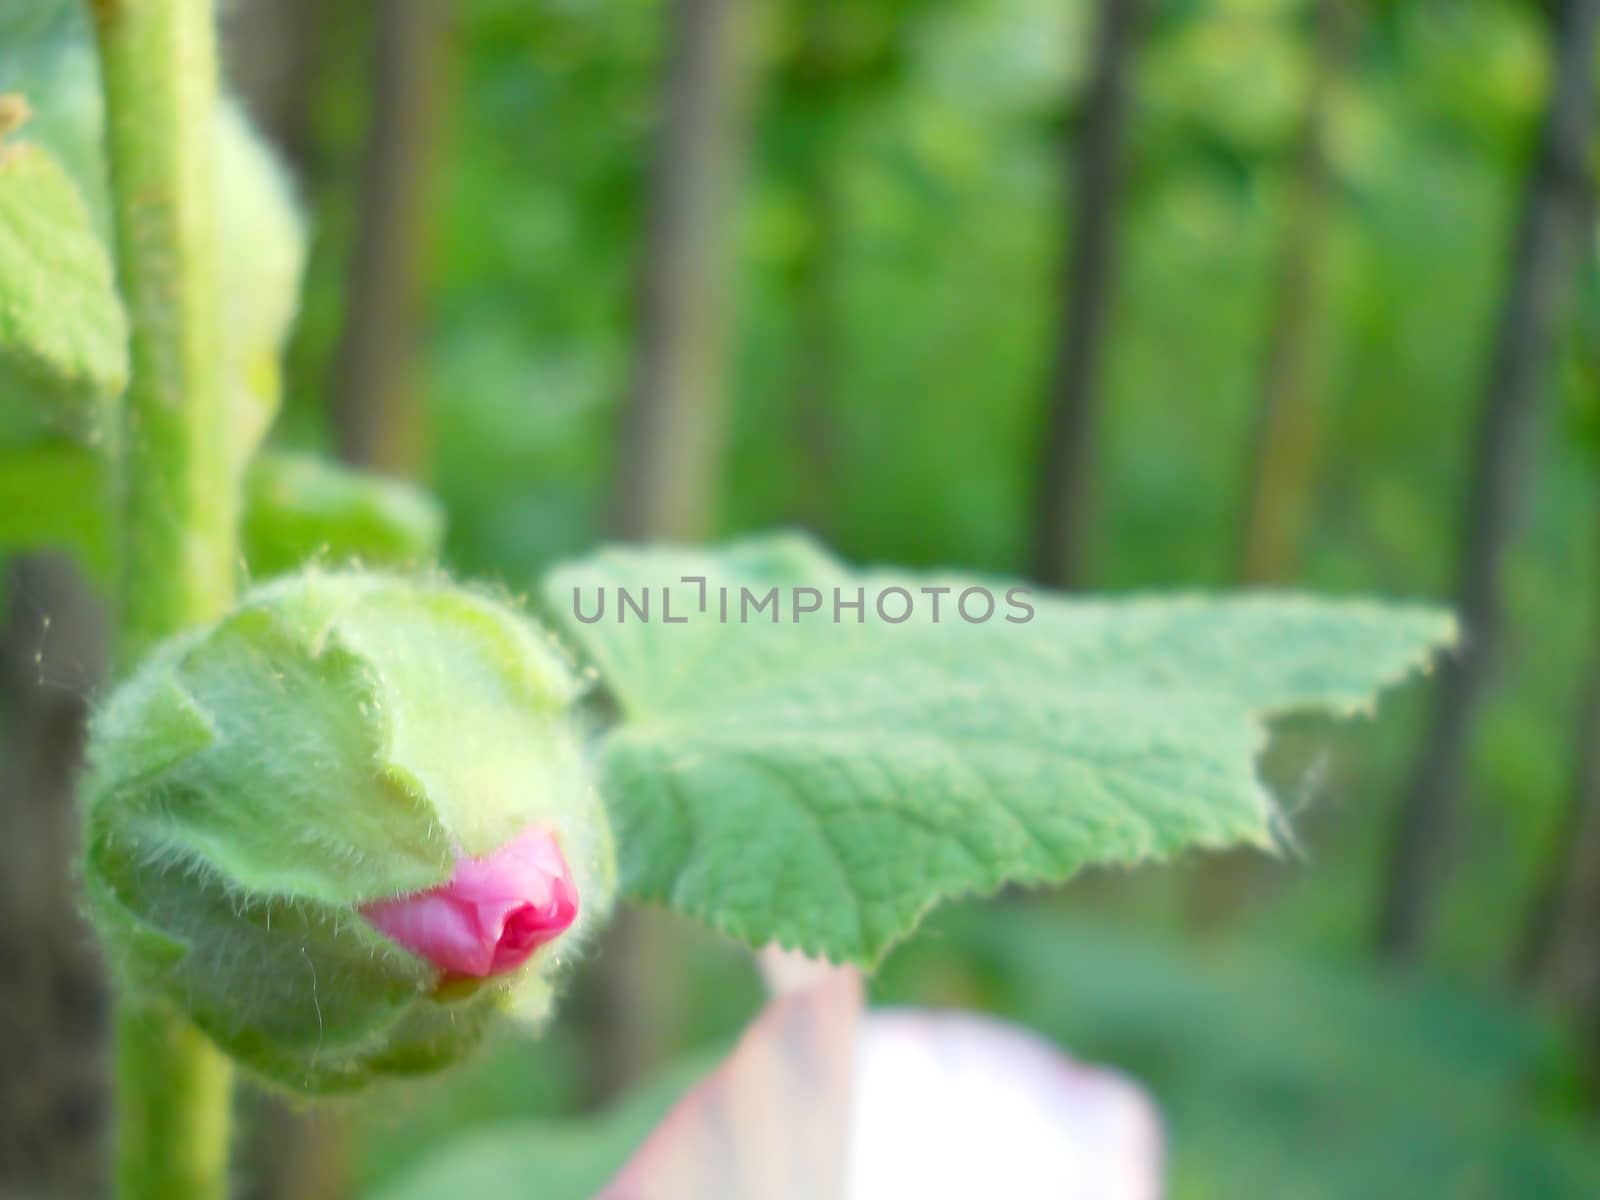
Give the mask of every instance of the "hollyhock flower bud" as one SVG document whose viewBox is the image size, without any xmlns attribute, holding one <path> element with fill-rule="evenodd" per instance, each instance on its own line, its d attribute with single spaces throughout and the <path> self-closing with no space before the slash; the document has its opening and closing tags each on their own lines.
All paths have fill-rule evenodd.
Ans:
<svg viewBox="0 0 1600 1200">
<path fill-rule="evenodd" d="M 169 641 L 112 695 L 93 723 L 86 823 L 87 884 L 92 914 L 127 985 L 171 1001 L 237 1059 L 270 1080 L 312 1093 L 348 1090 L 377 1077 L 429 1071 L 453 1061 L 477 1042 L 495 1014 L 511 1006 L 537 1020 L 551 1007 L 556 969 L 609 908 L 615 875 L 609 829 L 589 772 L 572 706 L 580 689 L 561 654 L 535 625 L 504 605 L 452 585 L 357 572 L 310 572 L 257 589 L 217 625 Z"/>
</svg>

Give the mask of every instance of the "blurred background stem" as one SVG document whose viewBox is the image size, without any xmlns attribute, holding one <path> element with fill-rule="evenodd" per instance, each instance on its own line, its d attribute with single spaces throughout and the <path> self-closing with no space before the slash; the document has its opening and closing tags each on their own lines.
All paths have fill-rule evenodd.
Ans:
<svg viewBox="0 0 1600 1200">
<path fill-rule="evenodd" d="M 1291 150 L 1280 240 L 1271 284 L 1248 453 L 1239 537 L 1237 580 L 1243 586 L 1285 586 L 1297 579 L 1315 494 L 1320 415 L 1315 354 L 1322 317 L 1335 204 L 1335 179 L 1329 156 L 1329 131 L 1339 84 L 1351 52 L 1355 15 L 1350 0 L 1316 0 L 1311 7 L 1304 106 Z M 1263 877 L 1259 854 L 1234 852 L 1208 857 L 1197 868 L 1187 907 L 1190 926 L 1200 933 L 1215 933 L 1241 911 L 1253 885 Z"/>
<path fill-rule="evenodd" d="M 1092 520 L 1093 480 L 1104 356 L 1117 270 L 1117 237 L 1130 82 L 1137 46 L 1138 0 L 1098 0 L 1089 80 L 1078 127 L 1063 137 L 1071 194 L 1071 228 L 1061 264 L 1061 320 L 1052 367 L 1038 496 L 1033 568 L 1038 581 L 1057 588 L 1081 586 Z"/>
<path fill-rule="evenodd" d="M 1426 950 L 1453 831 L 1455 812 L 1465 786 L 1475 720 L 1496 666 L 1504 625 L 1503 564 L 1533 489 L 1537 429 L 1562 302 L 1578 279 L 1575 263 L 1588 215 L 1595 99 L 1596 32 L 1600 25 L 1600 0 L 1560 0 L 1550 32 L 1553 64 L 1548 100 L 1535 157 L 1527 181 L 1480 415 L 1459 560 L 1456 602 L 1465 633 L 1462 650 L 1442 667 L 1431 722 L 1399 815 L 1380 910 L 1377 944 L 1384 959 L 1403 964 L 1414 963 Z"/>
<path fill-rule="evenodd" d="M 630 539 L 706 537 L 713 529 L 725 437 L 729 275 L 732 240 L 728 235 L 745 150 L 748 99 L 760 5 L 744 0 L 676 0 L 667 7 L 668 54 L 661 99 L 662 118 L 651 175 L 646 243 L 638 287 L 639 323 L 632 381 L 619 432 L 618 461 L 613 478 L 612 531 Z"/>
<path fill-rule="evenodd" d="M 93 6 L 105 100 L 118 280 L 130 316 L 132 376 L 123 402 L 117 481 L 122 568 L 116 636 L 116 658 L 125 673 L 154 645 L 177 631 L 218 617 L 231 602 L 237 561 L 237 497 L 227 451 L 229 420 L 222 387 L 215 247 L 214 115 L 217 85 L 214 14 L 210 0 L 99 0 Z M 209 1200 L 226 1195 L 231 1069 L 219 1052 L 175 1014 L 124 995 L 117 1015 L 117 1181 L 127 1200 Z"/>
<path fill-rule="evenodd" d="M 333 394 L 335 428 L 340 456 L 347 461 L 405 475 L 415 469 L 422 451 L 414 378 L 417 312 L 422 292 L 431 178 L 447 66 L 446 9 L 436 0 L 385 0 L 377 6 L 372 79 L 372 96 L 353 256 L 346 295 L 344 328 L 337 353 Z"/>
<path fill-rule="evenodd" d="M 0 1194 L 20 1193 L 72 1200 L 105 1194 L 105 1172 L 100 1147 L 104 1130 L 105 985 L 91 936 L 79 912 L 75 872 L 79 835 L 72 793 L 80 768 L 87 700 L 104 672 L 104 614 L 81 573 L 64 554 L 31 554 L 11 560 L 4 573 L 8 614 L 0 633 L 0 825 L 7 833 L 0 841 L 0 962 L 11 969 L 0 972 L 0 1062 L 7 1064 L 0 1096 Z"/>
<path fill-rule="evenodd" d="M 848 107 L 845 94 L 850 68 L 842 35 L 845 20 L 840 0 L 816 0 L 806 6 L 787 99 L 809 117 L 811 134 L 798 165 L 797 186 L 806 232 L 792 268 L 794 341 L 798 349 L 790 392 L 790 415 L 803 483 L 792 516 L 818 536 L 827 537 L 833 528 L 840 449 L 836 407 L 841 355 L 840 307 L 846 212 L 840 177 L 847 165 L 839 147 Z"/>
<path fill-rule="evenodd" d="M 1353 18 L 1349 0 L 1315 0 L 1303 123 L 1293 146 L 1279 258 L 1270 298 L 1241 535 L 1239 582 L 1248 585 L 1284 584 L 1294 577 L 1314 489 L 1317 412 L 1312 359 L 1324 285 L 1334 179 L 1328 153 L 1328 130 L 1337 86 L 1349 52 Z"/>
<path fill-rule="evenodd" d="M 1567 809 L 1563 815 L 1546 876 L 1542 881 L 1515 964 L 1515 981 L 1550 990 L 1570 1003 L 1581 1023 L 1589 1057 L 1589 1104 L 1600 1109 L 1600 625 L 1597 621 L 1574 734 L 1577 756 Z"/>
</svg>

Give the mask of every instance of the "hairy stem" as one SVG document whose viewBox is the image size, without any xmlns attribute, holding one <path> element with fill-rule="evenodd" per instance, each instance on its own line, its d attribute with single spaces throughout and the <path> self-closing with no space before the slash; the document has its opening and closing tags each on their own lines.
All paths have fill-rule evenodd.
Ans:
<svg viewBox="0 0 1600 1200">
<path fill-rule="evenodd" d="M 220 371 L 212 151 L 216 89 L 215 28 L 211 0 L 92 0 L 104 91 L 119 283 L 131 317 L 131 380 L 124 401 L 118 450 L 117 495 L 121 573 L 116 651 L 123 671 L 169 634 L 217 617 L 231 602 L 237 546 L 237 498 L 226 455 L 227 419 Z M 124 995 L 117 1015 L 117 1185 L 125 1200 L 209 1200 L 226 1195 L 230 1089 L 228 1061 L 175 1013 Z"/>
<path fill-rule="evenodd" d="M 119 495 L 123 586 L 120 599 L 119 653 L 125 668 L 153 644 L 180 629 L 216 618 L 231 602 L 235 570 L 237 503 L 228 466 L 227 427 L 219 355 L 212 151 L 216 86 L 215 38 L 211 0 L 96 0 L 94 5 L 105 95 L 119 283 L 131 316 L 131 376 L 121 426 Z"/>
<path fill-rule="evenodd" d="M 227 1189 L 232 1070 L 230 1064 L 200 1033 L 167 1009 L 142 1005 L 125 997 L 117 1015 L 115 1067 L 118 1087 L 117 1188 L 124 1200 L 195 1200 L 225 1197 Z"/>
</svg>

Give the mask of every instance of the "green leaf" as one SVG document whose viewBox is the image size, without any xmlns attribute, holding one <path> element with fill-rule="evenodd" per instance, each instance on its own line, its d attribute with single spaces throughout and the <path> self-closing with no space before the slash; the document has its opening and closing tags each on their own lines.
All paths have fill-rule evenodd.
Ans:
<svg viewBox="0 0 1600 1200">
<path fill-rule="evenodd" d="M 127 321 L 116 289 L 111 263 L 77 188 L 50 153 L 33 143 L 17 142 L 0 146 L 0 392 L 8 403 L 23 402 L 42 426 L 94 440 L 103 435 L 108 402 L 120 393 L 128 377 Z"/>
<path fill-rule="evenodd" d="M 436 560 L 443 535 L 444 517 L 437 503 L 423 491 L 405 482 L 351 469 L 308 455 L 268 451 L 257 456 L 248 470 L 243 538 L 252 572 L 261 577 L 287 572 L 317 558 L 336 562 L 359 561 L 367 565 L 413 565 Z"/>
<path fill-rule="evenodd" d="M 600 671 L 622 713 L 600 744 L 604 788 L 617 825 L 625 888 L 756 945 L 774 942 L 837 960 L 873 963 L 938 900 L 1015 883 L 1058 883 L 1089 863 L 1137 863 L 1192 847 L 1271 846 L 1275 811 L 1255 771 L 1268 715 L 1296 710 L 1356 711 L 1454 637 L 1453 619 L 1436 609 L 1289 595 L 1165 596 L 1072 600 L 961 576 L 849 571 L 808 542 L 784 536 L 714 551 L 611 549 L 552 572 L 545 597 Z M 955 605 L 966 588 L 988 588 L 996 614 L 981 624 L 962 620 Z M 916 606 L 906 622 L 890 625 L 873 610 L 876 596 L 903 587 Z M 616 588 L 651 589 L 651 621 L 617 611 Z M 777 585 L 780 609 L 737 620 L 744 588 L 758 598 Z M 817 588 L 824 610 L 795 618 L 790 589 Z M 849 602 L 864 591 L 865 618 L 834 621 L 834 588 Z M 948 588 L 935 622 L 927 589 Z M 607 591 L 605 618 L 590 624 L 598 597 Z M 891 594 L 887 612 L 898 617 L 905 601 Z M 719 621 L 723 588 L 729 598 L 729 623 Z M 675 623 L 663 621 L 662 588 Z M 972 616 L 986 607 L 974 592 Z"/>
</svg>

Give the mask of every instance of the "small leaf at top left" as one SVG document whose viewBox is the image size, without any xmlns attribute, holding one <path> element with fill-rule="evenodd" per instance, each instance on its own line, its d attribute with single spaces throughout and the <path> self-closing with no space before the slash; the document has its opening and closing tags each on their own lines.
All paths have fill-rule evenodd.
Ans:
<svg viewBox="0 0 1600 1200">
<path fill-rule="evenodd" d="M 24 98 L 14 93 L 0 96 L 0 236 L 0 411 L 0 429 L 40 428 L 94 441 L 102 434 L 109 405 L 124 388 L 128 374 L 128 329 L 110 258 L 77 187 L 49 151 L 17 135 L 29 112 Z"/>
</svg>

